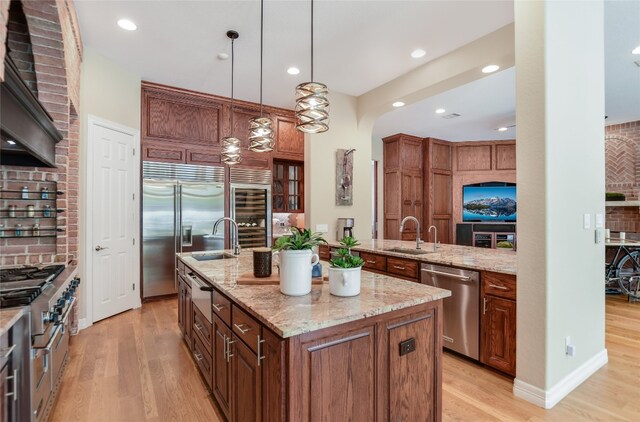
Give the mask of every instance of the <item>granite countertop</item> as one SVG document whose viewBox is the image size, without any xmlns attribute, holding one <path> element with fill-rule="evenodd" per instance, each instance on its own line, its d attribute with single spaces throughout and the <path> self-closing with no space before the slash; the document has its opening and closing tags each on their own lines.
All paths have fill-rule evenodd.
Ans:
<svg viewBox="0 0 640 422">
<path fill-rule="evenodd" d="M 8 308 L 6 309 L 0 309 L 0 336 L 5 334 L 25 313 L 25 308 Z"/>
<path fill-rule="evenodd" d="M 475 247 L 444 244 L 439 244 L 437 251 L 433 253 L 433 243 L 421 243 L 421 249 L 430 253 L 418 255 L 406 253 L 385 251 L 385 249 L 396 248 L 416 249 L 416 241 L 380 240 L 370 240 L 368 241 L 361 241 L 359 246 L 353 248 L 354 251 L 372 252 L 389 256 L 412 259 L 427 263 L 440 264 L 471 269 L 489 271 L 500 273 L 516 275 L 516 252 L 511 250 L 489 249 Z M 340 247 L 339 242 L 329 242 L 331 247 Z"/>
<path fill-rule="evenodd" d="M 240 305 L 280 337 L 285 338 L 413 306 L 434 301 L 450 296 L 450 291 L 386 276 L 363 271 L 362 276 L 361 295 L 346 298 L 330 295 L 328 281 L 324 281 L 322 285 L 313 285 L 311 293 L 300 297 L 290 297 L 280 293 L 278 285 L 259 286 L 251 285 L 237 285 L 236 280 L 239 275 L 253 271 L 251 250 L 246 249 L 236 258 L 207 261 L 197 261 L 188 254 L 178 254 L 180 259 L 222 292 Z M 323 261 L 323 274 L 328 275 L 328 264 Z"/>
</svg>

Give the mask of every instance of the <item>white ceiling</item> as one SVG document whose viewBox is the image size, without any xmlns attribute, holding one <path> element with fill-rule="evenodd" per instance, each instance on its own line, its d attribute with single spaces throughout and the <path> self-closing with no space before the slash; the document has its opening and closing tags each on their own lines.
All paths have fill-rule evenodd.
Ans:
<svg viewBox="0 0 640 422">
<path fill-rule="evenodd" d="M 228 29 L 238 30 L 241 36 L 236 42 L 236 98 L 258 102 L 259 62 L 259 0 L 174 1 L 158 0 L 116 1 L 75 0 L 84 43 L 146 80 L 226 96 L 230 96 L 230 62 L 215 58 L 219 52 L 230 53 L 230 42 L 225 34 Z M 513 21 L 513 3 L 509 0 L 487 1 L 376 1 L 316 0 L 315 21 L 315 79 L 327 84 L 330 89 L 353 95 L 360 95 Z M 378 138 L 401 132 L 458 141 L 515 138 L 515 127 L 500 133 L 494 129 L 515 124 L 515 70 L 507 69 L 447 92 L 391 112 L 379 118 L 374 129 L 374 137 Z M 265 16 L 264 103 L 278 106 L 293 108 L 295 85 L 309 80 L 309 0 L 265 0 Z M 631 55 L 630 50 L 640 44 L 640 1 L 605 1 L 606 113 L 610 124 L 640 119 L 640 68 L 632 62 L 640 57 Z M 130 18 L 139 26 L 136 32 L 125 32 L 115 24 L 119 18 Z M 462 116 L 447 121 L 433 112 L 439 107 Z M 410 58 L 410 51 L 420 47 L 428 53 L 420 59 Z M 297 65 L 302 72 L 296 76 L 287 75 L 286 68 Z"/>
<path fill-rule="evenodd" d="M 230 62 L 215 58 L 219 52 L 230 52 L 230 42 L 225 34 L 228 29 L 236 29 L 241 35 L 236 42 L 236 97 L 247 101 L 259 101 L 259 1 L 99 1 L 75 0 L 84 43 L 146 80 L 226 96 L 230 96 Z M 510 23 L 513 19 L 513 3 L 508 1 L 341 1 L 315 0 L 315 79 L 327 84 L 330 89 L 353 95 L 360 95 L 417 67 Z M 265 4 L 264 75 L 264 103 L 293 108 L 295 85 L 309 80 L 310 64 L 310 2 L 306 0 L 277 1 L 267 0 Z M 136 32 L 127 32 L 115 25 L 119 18 L 129 18 L 139 26 Z M 428 54 L 419 59 L 410 58 L 410 52 L 417 48 L 423 48 Z M 287 75 L 286 68 L 297 65 L 302 72 L 296 76 Z"/>
<path fill-rule="evenodd" d="M 515 124 L 515 69 L 511 68 L 483 78 L 441 94 L 390 112 L 378 118 L 374 128 L 373 138 L 378 139 L 401 132 L 417 136 L 432 137 L 454 141 L 515 139 L 517 130 L 513 126 L 503 133 L 495 130 L 501 126 L 508 127 Z M 631 50 L 640 44 L 640 1 L 605 1 L 605 113 L 608 117 L 606 125 L 640 120 L 640 68 L 633 61 L 640 61 L 640 56 L 631 54 Z M 448 121 L 433 112 L 438 108 L 444 108 L 448 111 L 444 114 L 457 113 L 462 116 Z M 585 71 L 589 69 L 576 70 Z"/>
</svg>

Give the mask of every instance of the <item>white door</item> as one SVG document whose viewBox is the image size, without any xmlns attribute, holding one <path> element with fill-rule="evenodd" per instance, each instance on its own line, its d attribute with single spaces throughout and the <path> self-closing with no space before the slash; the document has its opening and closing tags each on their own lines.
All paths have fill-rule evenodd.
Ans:
<svg viewBox="0 0 640 422">
<path fill-rule="evenodd" d="M 90 176 L 88 198 L 90 202 L 87 212 L 90 232 L 88 246 L 89 272 L 92 294 L 93 322 L 103 319 L 135 307 L 139 301 L 139 295 L 136 289 L 139 277 L 139 251 L 135 241 L 138 225 L 135 219 L 138 215 L 135 194 L 137 183 L 138 165 L 134 155 L 134 147 L 137 141 L 137 131 L 127 130 L 90 119 L 89 126 L 90 159 L 88 165 Z"/>
</svg>

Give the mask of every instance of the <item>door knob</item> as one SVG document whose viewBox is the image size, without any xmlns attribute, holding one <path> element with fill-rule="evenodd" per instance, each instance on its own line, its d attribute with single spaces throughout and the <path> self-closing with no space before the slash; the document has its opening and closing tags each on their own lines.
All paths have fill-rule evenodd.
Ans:
<svg viewBox="0 0 640 422">
<path fill-rule="evenodd" d="M 108 249 L 108 247 L 103 247 L 99 245 L 95 247 L 95 250 L 98 251 L 105 250 L 103 249 Z"/>
</svg>

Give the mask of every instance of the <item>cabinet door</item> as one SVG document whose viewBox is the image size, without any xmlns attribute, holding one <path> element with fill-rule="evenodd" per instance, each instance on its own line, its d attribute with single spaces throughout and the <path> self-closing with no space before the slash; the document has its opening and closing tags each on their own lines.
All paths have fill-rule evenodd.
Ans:
<svg viewBox="0 0 640 422">
<path fill-rule="evenodd" d="M 269 331 L 265 328 L 263 328 L 264 343 L 262 343 L 262 355 L 264 358 L 261 363 L 263 382 L 262 422 L 278 422 L 286 420 L 286 410 L 287 406 L 286 399 L 286 364 L 287 366 L 286 358 L 285 341 Z"/>
<path fill-rule="evenodd" d="M 184 303 L 185 289 L 185 284 L 179 277 L 178 282 L 178 325 L 183 336 L 185 335 L 184 325 L 185 323 L 185 307 Z"/>
<path fill-rule="evenodd" d="M 401 217 L 403 218 L 407 216 L 415 216 L 413 187 L 414 181 L 414 177 L 412 174 L 402 173 L 401 192 L 401 203 L 402 208 Z M 412 221 L 408 221 L 404 226 L 403 233 L 416 233 L 416 224 Z"/>
<path fill-rule="evenodd" d="M 422 176 L 414 175 L 411 180 L 412 186 L 411 193 L 412 191 L 413 215 L 422 223 L 421 228 L 422 230 L 425 226 L 423 219 L 423 180 Z M 423 233 L 420 233 L 421 238 L 424 238 Z"/>
<path fill-rule="evenodd" d="M 184 304 L 183 303 L 184 311 L 184 334 L 187 340 L 187 342 L 190 346 L 192 344 L 191 340 L 192 334 L 193 317 L 193 313 L 192 294 L 191 287 L 185 283 Z"/>
<path fill-rule="evenodd" d="M 304 134 L 295 128 L 295 119 L 291 118 L 278 116 L 275 120 L 275 126 L 276 142 L 274 155 L 279 158 L 286 158 L 304 160 Z"/>
<path fill-rule="evenodd" d="M 482 331 L 481 336 L 482 345 L 481 356 L 481 361 L 485 364 L 499 370 L 509 374 L 515 376 L 516 354 L 516 302 L 491 296 L 483 296 L 483 312 L 481 320 Z"/>
<path fill-rule="evenodd" d="M 272 205 L 273 212 L 283 212 L 300 213 L 304 212 L 304 168 L 303 163 L 297 162 L 280 161 L 274 160 L 273 168 Z"/>
<path fill-rule="evenodd" d="M 213 317 L 213 342 L 212 346 L 213 370 L 213 392 L 217 402 L 228 420 L 230 420 L 230 396 L 231 392 L 230 365 L 225 354 L 225 345 L 226 339 L 231 339 L 231 330 L 216 316 Z"/>
<path fill-rule="evenodd" d="M 232 369 L 232 400 L 232 420 L 235 422 L 257 422 L 262 420 L 262 382 L 261 369 L 258 365 L 257 355 L 238 338 L 234 335 L 233 337 L 231 365 Z"/>
</svg>

